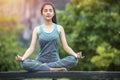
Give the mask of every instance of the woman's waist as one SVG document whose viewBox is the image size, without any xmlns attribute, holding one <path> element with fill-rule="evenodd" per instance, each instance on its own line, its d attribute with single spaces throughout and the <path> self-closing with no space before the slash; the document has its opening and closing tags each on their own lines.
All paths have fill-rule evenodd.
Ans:
<svg viewBox="0 0 120 80">
<path fill-rule="evenodd" d="M 44 63 L 55 62 L 59 60 L 59 58 L 57 57 L 38 57 L 37 60 Z"/>
<path fill-rule="evenodd" d="M 60 58 L 59 59 L 59 54 L 56 52 L 49 52 L 47 53 L 40 53 L 37 58 L 37 60 L 49 62 L 53 62 L 59 60 Z"/>
</svg>

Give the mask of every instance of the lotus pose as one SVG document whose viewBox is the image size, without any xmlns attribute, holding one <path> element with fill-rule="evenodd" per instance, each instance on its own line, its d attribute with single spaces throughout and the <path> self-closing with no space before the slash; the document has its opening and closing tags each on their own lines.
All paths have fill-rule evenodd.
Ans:
<svg viewBox="0 0 120 80">
<path fill-rule="evenodd" d="M 23 56 L 19 56 L 19 55 L 16 56 L 16 60 L 21 63 L 22 68 L 28 71 L 66 71 L 71 68 L 75 66 L 78 62 L 78 59 L 84 58 L 81 52 L 76 53 L 68 46 L 65 35 L 64 28 L 56 23 L 56 14 L 54 5 L 50 2 L 45 2 L 41 8 L 41 12 L 40 12 L 44 20 L 44 23 L 40 25 L 35 27 L 33 31 L 31 44 L 30 45 L 29 47 L 26 51 Z M 62 59 L 60 59 L 58 49 L 58 41 L 60 38 L 60 41 L 64 50 L 70 55 Z M 40 47 L 40 51 L 39 54 L 38 54 L 36 59 L 34 60 L 27 59 L 33 52 L 35 48 L 38 39 Z"/>
</svg>

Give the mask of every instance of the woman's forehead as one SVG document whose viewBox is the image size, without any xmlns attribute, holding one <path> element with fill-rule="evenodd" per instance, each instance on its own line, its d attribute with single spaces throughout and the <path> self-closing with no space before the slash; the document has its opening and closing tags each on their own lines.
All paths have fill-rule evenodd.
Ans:
<svg viewBox="0 0 120 80">
<path fill-rule="evenodd" d="M 46 5 L 45 4 L 44 9 L 52 9 L 54 8 L 50 5 Z"/>
</svg>

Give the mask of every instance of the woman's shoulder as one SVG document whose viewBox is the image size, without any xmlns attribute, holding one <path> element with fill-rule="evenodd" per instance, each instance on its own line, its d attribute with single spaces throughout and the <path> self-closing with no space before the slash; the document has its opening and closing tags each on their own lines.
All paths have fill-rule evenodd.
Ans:
<svg viewBox="0 0 120 80">
<path fill-rule="evenodd" d="M 63 28 L 63 26 L 62 26 L 58 24 L 57 23 L 57 27 L 60 32 Z"/>
<path fill-rule="evenodd" d="M 58 28 L 59 27 L 63 27 L 59 24 L 56 24 Z"/>
<path fill-rule="evenodd" d="M 39 26 L 34 27 L 33 31 L 37 32 L 38 33 L 40 28 L 40 24 Z"/>
<path fill-rule="evenodd" d="M 33 29 L 39 29 L 43 24 L 37 26 Z"/>
<path fill-rule="evenodd" d="M 39 28 L 39 26 L 37 26 L 33 28 L 35 29 L 33 30 L 38 30 Z"/>
</svg>

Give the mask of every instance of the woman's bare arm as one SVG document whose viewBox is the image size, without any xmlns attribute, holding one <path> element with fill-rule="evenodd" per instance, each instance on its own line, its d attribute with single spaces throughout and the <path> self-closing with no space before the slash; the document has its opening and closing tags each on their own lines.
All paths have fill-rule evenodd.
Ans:
<svg viewBox="0 0 120 80">
<path fill-rule="evenodd" d="M 30 45 L 28 49 L 26 51 L 22 57 L 18 55 L 17 57 L 16 55 L 16 60 L 18 61 L 22 61 L 26 59 L 32 54 L 35 49 L 37 41 L 38 29 L 38 27 L 35 27 L 33 31 L 31 44 Z"/>
<path fill-rule="evenodd" d="M 60 32 L 60 37 L 62 44 L 63 48 L 67 53 L 76 57 L 77 58 L 83 58 L 82 53 L 80 52 L 78 52 L 78 54 L 74 52 L 71 48 L 72 47 L 69 47 L 68 43 L 67 43 L 64 29 L 62 26 L 59 26 Z"/>
</svg>

